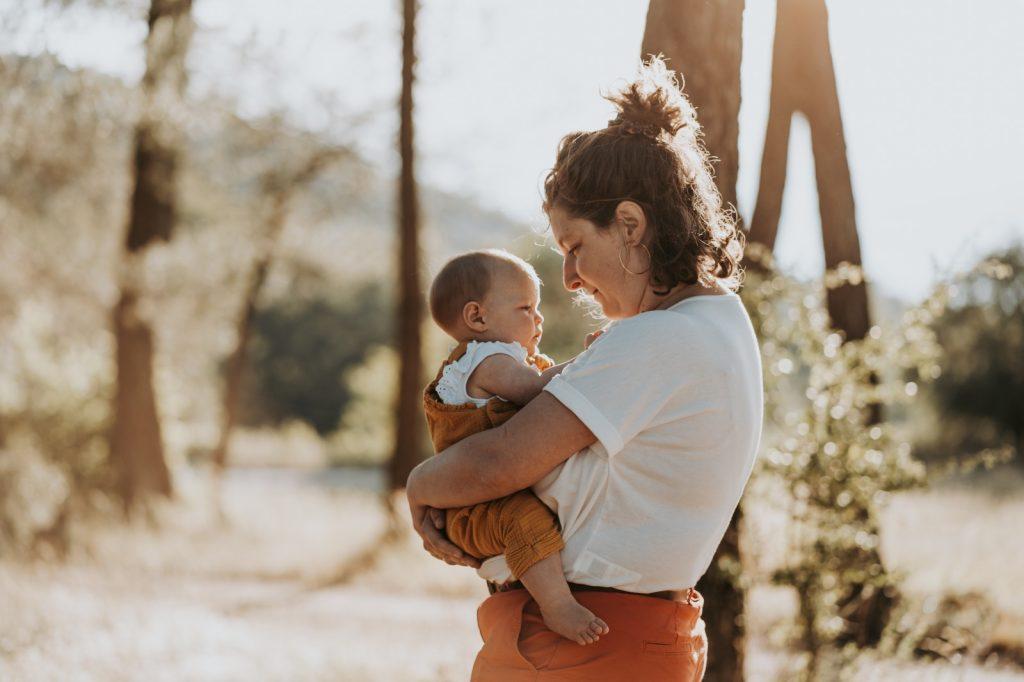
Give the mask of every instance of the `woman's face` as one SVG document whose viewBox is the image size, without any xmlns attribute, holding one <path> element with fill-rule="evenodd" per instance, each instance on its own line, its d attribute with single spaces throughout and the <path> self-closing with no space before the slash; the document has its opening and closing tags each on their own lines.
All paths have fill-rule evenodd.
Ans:
<svg viewBox="0 0 1024 682">
<path fill-rule="evenodd" d="M 562 208 L 555 206 L 548 214 L 554 239 L 563 257 L 563 284 L 568 291 L 584 291 L 600 305 L 604 316 L 610 319 L 621 319 L 637 314 L 646 286 L 646 277 L 630 276 L 622 267 L 619 257 L 627 252 L 621 231 L 614 226 L 602 229 L 589 220 L 571 217 Z"/>
</svg>

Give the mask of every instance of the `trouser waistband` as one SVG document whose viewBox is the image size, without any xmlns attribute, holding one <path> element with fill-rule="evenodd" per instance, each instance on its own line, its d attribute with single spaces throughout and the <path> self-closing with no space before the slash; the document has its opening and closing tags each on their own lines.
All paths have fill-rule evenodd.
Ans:
<svg viewBox="0 0 1024 682">
<path fill-rule="evenodd" d="M 638 596 L 642 596 L 679 602 L 689 602 L 697 599 L 697 591 L 693 587 L 680 590 L 666 590 L 649 593 L 639 593 L 626 591 L 611 587 L 588 585 L 569 582 L 568 585 L 571 591 L 595 591 L 628 594 Z M 491 582 L 487 583 L 489 592 L 493 594 L 518 589 L 525 589 L 524 585 L 518 580 L 499 585 Z"/>
</svg>

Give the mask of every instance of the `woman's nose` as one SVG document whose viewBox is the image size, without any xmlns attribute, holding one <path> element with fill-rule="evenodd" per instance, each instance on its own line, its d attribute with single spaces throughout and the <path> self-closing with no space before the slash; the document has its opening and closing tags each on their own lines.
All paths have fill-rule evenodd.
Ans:
<svg viewBox="0 0 1024 682">
<path fill-rule="evenodd" d="M 576 272 L 574 265 L 566 258 L 563 262 L 563 286 L 569 291 L 574 291 L 580 288 L 582 284 Z"/>
</svg>

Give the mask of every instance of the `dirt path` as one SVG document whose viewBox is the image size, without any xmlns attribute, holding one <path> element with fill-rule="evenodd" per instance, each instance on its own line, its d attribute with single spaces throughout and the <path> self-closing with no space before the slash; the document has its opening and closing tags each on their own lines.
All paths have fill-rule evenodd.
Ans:
<svg viewBox="0 0 1024 682">
<path fill-rule="evenodd" d="M 473 616 L 477 598 L 439 596 L 391 595 L 357 586 L 308 591 L 296 582 L 164 577 L 160 581 L 84 568 L 26 571 L 24 567 L 3 566 L 0 591 L 5 597 L 0 624 L 0 680 L 466 680 L 477 637 Z"/>
</svg>

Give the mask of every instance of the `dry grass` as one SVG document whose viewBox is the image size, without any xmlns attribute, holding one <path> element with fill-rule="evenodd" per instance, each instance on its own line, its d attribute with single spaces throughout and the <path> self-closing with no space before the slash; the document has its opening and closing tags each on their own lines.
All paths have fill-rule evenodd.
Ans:
<svg viewBox="0 0 1024 682">
<path fill-rule="evenodd" d="M 80 545 L 65 564 L 0 562 L 0 680 L 80 679 L 85 680 L 465 680 L 479 641 L 473 612 L 486 591 L 469 570 L 452 568 L 428 558 L 407 535 L 378 555 L 348 583 L 327 587 L 343 566 L 366 551 L 388 527 L 386 508 L 376 496 L 363 491 L 302 485 L 300 475 L 234 476 L 225 488 L 224 508 L 227 525 L 221 526 L 202 479 L 184 480 L 181 502 L 157 511 L 158 529 L 150 523 L 77 529 Z M 1004 614 L 1003 636 L 1021 642 L 1024 602 L 1017 587 L 1024 576 L 1024 557 L 1016 526 L 1024 516 L 1024 480 L 1007 486 L 998 494 L 988 480 L 972 489 L 949 487 L 896 499 L 886 513 L 884 550 L 887 561 L 907 573 L 907 588 L 920 596 L 972 589 L 988 595 Z M 749 614 L 752 636 L 748 669 L 752 680 L 784 679 L 793 659 L 775 637 L 793 607 L 793 596 L 784 588 L 758 588 L 752 593 Z M 1024 680 L 1020 669 L 884 660 L 864 656 L 849 673 L 857 680 Z"/>
</svg>

